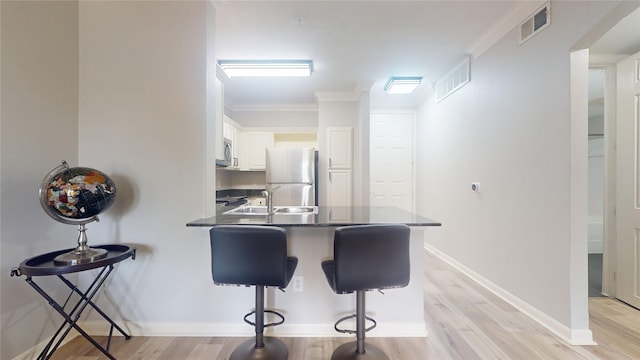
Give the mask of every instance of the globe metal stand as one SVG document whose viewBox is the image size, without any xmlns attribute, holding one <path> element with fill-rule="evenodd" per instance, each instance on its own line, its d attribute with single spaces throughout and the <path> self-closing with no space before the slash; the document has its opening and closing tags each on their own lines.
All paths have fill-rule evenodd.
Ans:
<svg viewBox="0 0 640 360">
<path fill-rule="evenodd" d="M 78 246 L 73 250 L 67 253 L 59 255 L 54 258 L 54 263 L 57 265 L 74 265 L 92 262 L 106 257 L 108 253 L 108 250 L 97 248 L 92 248 L 87 245 L 86 229 L 85 224 L 80 224 L 79 227 Z"/>
</svg>

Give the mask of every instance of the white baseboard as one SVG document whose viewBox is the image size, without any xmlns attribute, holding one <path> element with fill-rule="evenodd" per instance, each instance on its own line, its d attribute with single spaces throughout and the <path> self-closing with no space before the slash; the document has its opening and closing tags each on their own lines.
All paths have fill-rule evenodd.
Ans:
<svg viewBox="0 0 640 360">
<path fill-rule="evenodd" d="M 437 249 L 425 242 L 424 248 L 431 253 L 455 268 L 470 278 L 483 287 L 511 305 L 571 345 L 597 345 L 593 340 L 592 332 L 588 329 L 571 329 L 522 300 L 461 264 L 454 259 L 441 252 Z"/>
</svg>

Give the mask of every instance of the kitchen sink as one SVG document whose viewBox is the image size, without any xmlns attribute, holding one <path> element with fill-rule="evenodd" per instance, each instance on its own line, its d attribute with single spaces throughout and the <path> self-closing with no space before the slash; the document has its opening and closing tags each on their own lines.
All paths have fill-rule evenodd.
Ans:
<svg viewBox="0 0 640 360">
<path fill-rule="evenodd" d="M 267 207 L 265 206 L 240 206 L 225 212 L 222 214 L 229 215 L 267 215 Z"/>
<path fill-rule="evenodd" d="M 317 207 L 313 206 L 275 206 L 274 209 L 274 215 L 296 215 L 313 214 L 317 214 Z M 231 210 L 227 211 L 222 214 L 226 215 L 268 215 L 267 206 L 251 206 L 247 205 L 245 206 L 240 206 Z"/>
</svg>

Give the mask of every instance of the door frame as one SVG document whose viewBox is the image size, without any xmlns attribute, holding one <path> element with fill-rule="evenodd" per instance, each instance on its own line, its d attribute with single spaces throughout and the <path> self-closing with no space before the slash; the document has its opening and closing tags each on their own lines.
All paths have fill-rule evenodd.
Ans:
<svg viewBox="0 0 640 360">
<path fill-rule="evenodd" d="M 615 270 L 617 266 L 616 219 L 615 211 L 616 203 L 616 154 L 615 150 L 616 124 L 616 83 L 615 78 L 616 64 L 625 57 L 618 55 L 613 55 L 590 56 L 588 51 L 603 35 L 611 30 L 619 21 L 638 9 L 638 4 L 633 2 L 622 2 L 616 6 L 588 31 L 574 46 L 570 51 L 570 65 L 573 76 L 574 72 L 576 77 L 571 79 L 570 86 L 571 92 L 579 93 L 584 90 L 581 76 L 587 76 L 588 68 L 601 67 L 605 69 L 605 150 L 604 157 L 605 167 L 604 230 L 603 259 L 603 293 L 615 297 Z M 571 130 L 571 152 L 577 157 L 571 161 L 573 167 L 581 161 L 578 153 L 580 149 L 580 142 L 572 142 L 582 134 L 579 124 L 580 118 L 585 110 L 578 103 L 575 108 L 572 104 L 571 111 L 572 125 L 578 125 Z M 577 197 L 572 203 L 572 212 L 581 213 L 582 204 Z M 578 230 L 582 227 L 587 228 L 586 217 L 583 224 L 578 221 L 572 225 L 572 230 Z M 580 59 L 579 54 L 581 50 L 587 50 L 587 56 L 586 63 Z M 577 253 L 571 257 L 580 263 L 581 261 Z M 572 239 L 572 244 L 579 247 L 578 239 Z M 589 240 L 584 235 L 584 244 Z M 588 275 L 585 268 L 585 280 Z M 587 137 L 587 132 L 582 135 Z M 576 179 L 578 186 L 580 181 Z M 589 106 L 585 102 L 584 106 Z M 584 73 L 580 74 L 583 69 Z"/>
<path fill-rule="evenodd" d="M 596 68 L 604 70 L 604 119 L 605 135 L 604 164 L 605 168 L 604 179 L 604 215 L 603 224 L 604 228 L 603 253 L 602 294 L 611 297 L 616 297 L 616 282 L 615 275 L 617 267 L 617 220 L 616 216 L 617 176 L 616 146 L 617 128 L 617 63 L 627 56 L 612 56 L 605 58 L 599 58 L 589 63 L 589 68 Z"/>
</svg>

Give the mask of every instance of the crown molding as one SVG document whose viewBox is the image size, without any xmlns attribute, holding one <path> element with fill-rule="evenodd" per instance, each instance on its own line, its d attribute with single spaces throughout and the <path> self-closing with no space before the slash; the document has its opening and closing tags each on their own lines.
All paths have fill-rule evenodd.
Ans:
<svg viewBox="0 0 640 360">
<path fill-rule="evenodd" d="M 359 81 L 354 87 L 353 91 L 349 92 L 345 92 L 319 91 L 315 92 L 316 97 L 319 102 L 353 102 L 358 101 L 361 97 L 363 93 L 369 93 L 374 83 L 373 81 Z"/>
<path fill-rule="evenodd" d="M 318 105 L 314 103 L 312 104 L 255 104 L 233 105 L 229 106 L 229 109 L 233 112 L 318 112 Z"/>
<path fill-rule="evenodd" d="M 353 102 L 358 100 L 361 94 L 354 91 L 355 92 L 339 92 L 323 91 L 315 92 L 316 97 L 319 102 Z"/>
<path fill-rule="evenodd" d="M 220 81 L 221 80 L 224 83 L 230 79 L 227 75 L 218 64 L 216 60 L 215 64 L 216 70 L 216 75 Z"/>
</svg>

